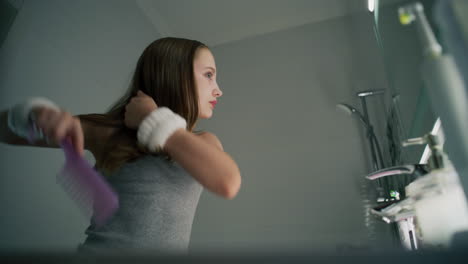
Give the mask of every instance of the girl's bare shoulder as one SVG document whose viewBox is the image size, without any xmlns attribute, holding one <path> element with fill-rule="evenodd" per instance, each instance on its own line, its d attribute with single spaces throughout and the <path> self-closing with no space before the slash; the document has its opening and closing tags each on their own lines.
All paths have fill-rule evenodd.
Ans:
<svg viewBox="0 0 468 264">
<path fill-rule="evenodd" d="M 204 131 L 196 133 L 195 134 L 207 142 L 213 145 L 214 145 L 220 149 L 223 150 L 223 147 L 221 142 L 216 135 L 210 132 Z"/>
</svg>

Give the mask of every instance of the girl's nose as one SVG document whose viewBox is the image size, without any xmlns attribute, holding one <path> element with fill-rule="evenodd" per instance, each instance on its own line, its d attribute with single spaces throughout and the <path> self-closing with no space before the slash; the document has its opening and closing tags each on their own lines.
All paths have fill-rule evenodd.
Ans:
<svg viewBox="0 0 468 264">
<path fill-rule="evenodd" d="M 222 92 L 219 87 L 216 89 L 214 89 L 213 93 L 215 97 L 221 97 L 223 93 Z"/>
</svg>

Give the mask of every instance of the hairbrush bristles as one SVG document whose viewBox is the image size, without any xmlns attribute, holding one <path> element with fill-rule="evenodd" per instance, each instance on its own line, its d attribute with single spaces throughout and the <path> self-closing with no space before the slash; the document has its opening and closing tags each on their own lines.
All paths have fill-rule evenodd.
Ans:
<svg viewBox="0 0 468 264">
<path fill-rule="evenodd" d="M 105 224 L 107 220 L 111 217 L 118 207 L 118 199 L 116 194 L 101 175 L 82 157 L 78 155 L 71 144 L 67 139 L 62 142 L 62 147 L 65 153 L 66 161 L 64 166 L 57 176 L 57 183 L 61 185 L 64 190 L 76 203 L 86 217 L 93 217 L 94 222 L 98 226 Z"/>
</svg>

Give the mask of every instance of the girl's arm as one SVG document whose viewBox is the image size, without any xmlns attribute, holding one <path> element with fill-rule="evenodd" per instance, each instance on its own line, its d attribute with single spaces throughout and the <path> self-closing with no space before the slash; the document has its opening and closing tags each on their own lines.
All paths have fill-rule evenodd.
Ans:
<svg viewBox="0 0 468 264">
<path fill-rule="evenodd" d="M 78 152 L 82 154 L 85 148 L 93 153 L 94 147 L 91 132 L 93 131 L 91 125 L 81 121 L 78 117 L 69 115 L 71 114 L 64 112 L 55 113 L 50 109 L 41 108 L 33 109 L 37 117 L 37 123 L 39 127 L 43 129 L 45 134 L 50 139 L 47 141 L 43 139 L 38 140 L 33 143 L 30 142 L 26 139 L 17 135 L 11 131 L 8 125 L 8 110 L 0 111 L 0 142 L 11 145 L 32 146 L 54 148 L 59 148 L 59 143 L 63 138 L 68 136 L 72 137 L 74 145 Z"/>
<path fill-rule="evenodd" d="M 234 198 L 240 189 L 241 181 L 240 171 L 235 161 L 224 151 L 220 141 L 214 134 L 206 132 L 196 135 L 184 129 L 177 129 L 166 141 L 164 148 L 174 160 L 182 166 L 199 182 L 207 189 L 219 195 L 228 199 Z M 129 101 L 131 102 L 126 106 L 125 119 L 125 123 L 127 127 L 137 129 L 144 118 L 157 108 L 157 106 L 152 98 L 140 92 Z"/>
<path fill-rule="evenodd" d="M 187 170 L 193 177 L 209 190 L 228 199 L 233 199 L 239 191 L 241 183 L 241 178 L 239 168 L 233 159 L 224 151 L 220 142 L 215 135 L 207 132 L 197 135 L 183 129 L 179 129 L 169 137 L 164 148 L 169 153 L 171 157 Z"/>
</svg>

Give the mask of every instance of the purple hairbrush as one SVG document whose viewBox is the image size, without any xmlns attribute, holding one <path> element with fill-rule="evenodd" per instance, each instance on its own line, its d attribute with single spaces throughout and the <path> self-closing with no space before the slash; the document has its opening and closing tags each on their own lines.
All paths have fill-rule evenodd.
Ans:
<svg viewBox="0 0 468 264">
<path fill-rule="evenodd" d="M 69 195 L 78 205 L 82 212 L 88 217 L 92 216 L 96 226 L 102 226 L 113 214 L 119 208 L 117 195 L 103 177 L 82 157 L 76 152 L 69 139 L 63 140 L 61 146 L 65 153 L 66 160 L 64 166 L 57 176 L 57 183 L 60 184 Z"/>
</svg>

